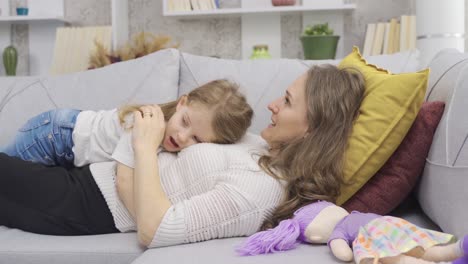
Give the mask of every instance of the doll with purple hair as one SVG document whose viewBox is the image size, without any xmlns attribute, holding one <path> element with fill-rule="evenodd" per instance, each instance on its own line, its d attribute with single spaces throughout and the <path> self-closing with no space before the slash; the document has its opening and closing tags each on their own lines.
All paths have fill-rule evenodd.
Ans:
<svg viewBox="0 0 468 264">
<path fill-rule="evenodd" d="M 468 264 L 468 235 L 456 242 L 453 235 L 421 228 L 403 219 L 394 217 L 354 211 L 350 214 L 344 209 L 332 203 L 324 201 L 318 201 L 303 207 L 296 211 L 292 219 L 283 220 L 276 228 L 259 232 L 249 237 L 236 251 L 241 255 L 255 255 L 289 250 L 294 248 L 299 242 L 314 243 L 327 243 L 335 257 L 343 261 L 350 261 L 354 259 L 356 264 L 375 263 L 395 263 L 399 264 L 410 263 L 441 263 Z"/>
</svg>

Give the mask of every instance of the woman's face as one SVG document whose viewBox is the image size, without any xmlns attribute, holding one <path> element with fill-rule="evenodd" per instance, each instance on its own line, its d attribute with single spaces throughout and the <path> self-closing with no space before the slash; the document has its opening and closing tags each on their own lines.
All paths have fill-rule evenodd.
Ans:
<svg viewBox="0 0 468 264">
<path fill-rule="evenodd" d="M 271 121 L 270 125 L 261 132 L 261 136 L 266 140 L 270 147 L 275 148 L 282 144 L 287 143 L 294 139 L 302 137 L 307 133 L 308 128 L 306 99 L 305 88 L 307 74 L 303 74 L 290 85 L 287 89 L 284 96 L 281 97 L 272 102 L 268 105 L 268 109 L 272 112 Z"/>
</svg>

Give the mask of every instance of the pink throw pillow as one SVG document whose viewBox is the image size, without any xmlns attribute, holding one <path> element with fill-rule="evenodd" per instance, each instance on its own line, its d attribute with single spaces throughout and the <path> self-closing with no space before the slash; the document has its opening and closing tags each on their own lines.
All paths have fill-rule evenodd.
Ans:
<svg viewBox="0 0 468 264">
<path fill-rule="evenodd" d="M 394 209 L 409 195 L 422 173 L 434 134 L 444 111 L 445 103 L 443 102 L 433 101 L 435 102 L 424 102 L 412 126 L 400 145 L 379 171 L 352 197 L 342 206 L 350 212 L 354 210 L 362 212 L 367 212 L 385 215 L 389 213 Z"/>
</svg>

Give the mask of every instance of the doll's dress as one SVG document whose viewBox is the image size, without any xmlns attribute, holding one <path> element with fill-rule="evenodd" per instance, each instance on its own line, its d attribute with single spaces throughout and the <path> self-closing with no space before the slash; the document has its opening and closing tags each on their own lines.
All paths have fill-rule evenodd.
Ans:
<svg viewBox="0 0 468 264">
<path fill-rule="evenodd" d="M 383 216 L 374 219 L 359 229 L 357 236 L 352 245 L 355 262 L 360 264 L 363 259 L 368 258 L 380 258 L 396 256 L 400 255 L 404 253 L 408 253 L 412 250 L 420 247 L 425 250 L 436 245 L 446 244 L 454 241 L 455 239 L 453 235 L 443 233 L 421 228 L 403 219 L 389 216 Z"/>
</svg>

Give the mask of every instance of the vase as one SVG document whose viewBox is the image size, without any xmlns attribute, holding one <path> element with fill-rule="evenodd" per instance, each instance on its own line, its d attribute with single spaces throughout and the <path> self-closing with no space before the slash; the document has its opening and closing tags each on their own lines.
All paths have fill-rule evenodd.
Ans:
<svg viewBox="0 0 468 264">
<path fill-rule="evenodd" d="M 3 54 L 3 62 L 5 69 L 6 75 L 9 76 L 14 76 L 16 75 L 16 71 L 18 59 L 18 54 L 16 48 L 12 46 L 9 46 L 4 49 Z"/>
<path fill-rule="evenodd" d="M 295 5 L 296 1 L 294 0 L 273 0 L 271 1 L 273 6 L 286 6 Z"/>
</svg>

